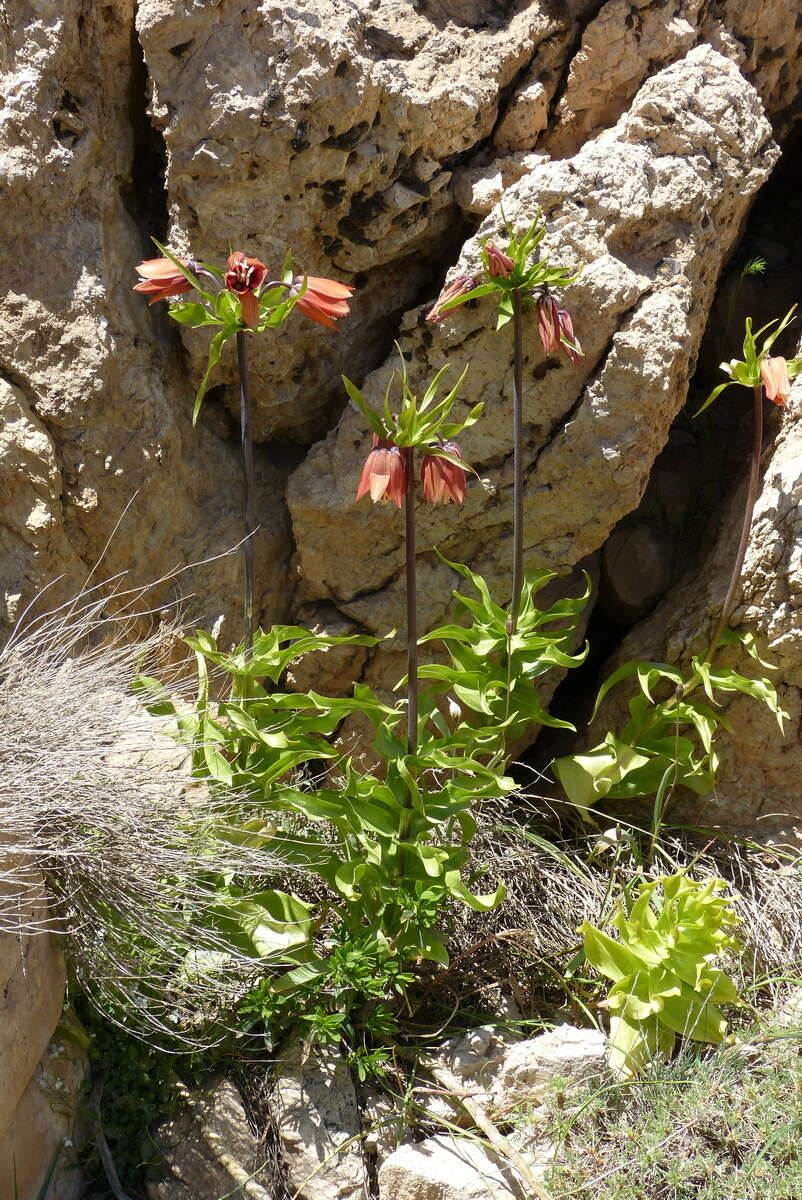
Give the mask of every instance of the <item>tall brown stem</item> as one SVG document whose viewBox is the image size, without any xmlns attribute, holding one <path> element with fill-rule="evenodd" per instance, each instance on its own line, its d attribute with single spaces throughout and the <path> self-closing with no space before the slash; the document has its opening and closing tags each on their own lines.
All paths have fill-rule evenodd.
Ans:
<svg viewBox="0 0 802 1200">
<path fill-rule="evenodd" d="M 408 725 L 407 738 L 408 752 L 413 755 L 417 750 L 418 708 L 418 691 L 417 596 L 416 559 L 415 469 L 415 456 L 413 448 L 403 448 L 406 477 L 405 508 L 406 597 L 407 670 L 408 674 L 407 692 L 408 698 L 407 719 Z"/>
<path fill-rule="evenodd" d="M 749 484 L 739 544 L 726 595 L 715 629 L 704 656 L 706 662 L 710 662 L 716 650 L 721 637 L 729 621 L 745 558 L 754 511 L 759 488 L 763 427 L 763 385 L 754 385 L 754 414 L 753 443 Z"/>
<path fill-rule="evenodd" d="M 512 294 L 514 345 L 513 396 L 513 544 L 512 591 L 508 621 L 508 634 L 514 633 L 517 623 L 523 579 L 523 365 L 523 329 L 521 297 L 516 289 Z"/>
<path fill-rule="evenodd" d="M 241 441 L 244 473 L 245 501 L 244 512 L 245 538 L 243 549 L 245 572 L 244 613 L 244 641 L 246 658 L 251 658 L 253 643 L 254 576 L 254 549 L 253 540 L 257 527 L 254 511 L 254 468 L 251 417 L 251 403 L 246 335 L 244 331 L 238 331 L 236 337 L 240 390 Z"/>
<path fill-rule="evenodd" d="M 412 447 L 402 449 L 406 479 L 405 490 L 406 617 L 407 657 L 407 751 L 410 756 L 416 754 L 418 741 L 418 674 L 416 541 L 415 484 L 415 455 Z M 403 878 L 406 862 L 406 852 L 403 845 L 408 836 L 412 817 L 412 796 L 407 793 L 400 815 L 398 839 L 401 844 L 398 848 L 395 871 L 396 878 Z"/>
</svg>

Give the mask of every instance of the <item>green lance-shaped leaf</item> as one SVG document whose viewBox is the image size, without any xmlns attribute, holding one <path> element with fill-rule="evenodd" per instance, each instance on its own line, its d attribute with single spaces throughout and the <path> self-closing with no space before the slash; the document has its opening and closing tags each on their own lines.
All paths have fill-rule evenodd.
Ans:
<svg viewBox="0 0 802 1200">
<path fill-rule="evenodd" d="M 196 394 L 192 417 L 192 424 L 196 423 L 203 401 L 209 385 L 212 373 L 220 359 L 223 347 L 228 339 L 236 335 L 238 329 L 227 327 L 220 330 L 212 339 L 209 350 L 207 366 Z"/>
</svg>

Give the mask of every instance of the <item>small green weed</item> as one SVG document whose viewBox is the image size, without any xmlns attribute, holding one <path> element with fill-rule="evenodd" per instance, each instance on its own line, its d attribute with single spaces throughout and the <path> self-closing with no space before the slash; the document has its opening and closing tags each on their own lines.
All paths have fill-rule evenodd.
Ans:
<svg viewBox="0 0 802 1200">
<path fill-rule="evenodd" d="M 560 1139 L 557 1162 L 546 1181 L 556 1197 L 580 1196 L 590 1200 L 797 1200 L 802 1194 L 802 1105 L 802 1035 L 786 1032 L 775 1040 L 759 1032 L 750 1040 L 703 1055 L 691 1046 L 670 1064 L 654 1065 L 644 1080 L 571 1095 L 567 1105 L 564 1095 L 551 1102 Z"/>
</svg>

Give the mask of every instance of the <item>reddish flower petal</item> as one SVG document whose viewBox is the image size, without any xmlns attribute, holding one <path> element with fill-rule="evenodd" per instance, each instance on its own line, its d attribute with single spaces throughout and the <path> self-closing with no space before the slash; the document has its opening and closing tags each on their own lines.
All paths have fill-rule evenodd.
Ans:
<svg viewBox="0 0 802 1200">
<path fill-rule="evenodd" d="M 319 296 L 315 292 L 307 290 L 299 299 L 306 302 L 308 306 L 316 308 L 330 316 L 336 317 L 346 315 L 349 311 L 349 307 L 346 301 L 338 299 L 337 300 Z"/>
<path fill-rule="evenodd" d="M 356 289 L 353 287 L 325 277 L 307 276 L 308 289 L 319 295 L 341 300 L 347 299 Z"/>
<path fill-rule="evenodd" d="M 313 303 L 307 300 L 306 295 L 297 298 L 296 307 L 306 316 L 318 324 L 325 326 L 336 331 L 336 325 L 333 319 L 326 314 Z"/>
<path fill-rule="evenodd" d="M 239 293 L 242 319 L 245 324 L 251 328 L 257 328 L 259 321 L 259 308 L 257 298 L 252 291 Z"/>
<path fill-rule="evenodd" d="M 146 279 L 171 278 L 176 277 L 185 278 L 171 260 L 165 257 L 161 257 L 143 261 L 137 265 L 136 270 L 139 275 Z M 184 259 L 178 259 L 182 264 L 189 269 L 189 265 Z"/>
</svg>

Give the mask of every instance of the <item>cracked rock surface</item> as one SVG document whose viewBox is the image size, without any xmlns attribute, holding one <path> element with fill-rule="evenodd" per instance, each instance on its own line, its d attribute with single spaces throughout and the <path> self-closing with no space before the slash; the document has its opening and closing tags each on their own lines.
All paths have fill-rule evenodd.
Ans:
<svg viewBox="0 0 802 1200">
<path fill-rule="evenodd" d="M 504 214 L 514 226 L 524 229 L 541 209 L 549 227 L 544 252 L 582 273 L 564 297 L 582 337 L 586 357 L 579 365 L 544 356 L 530 319 L 525 344 L 525 436 L 527 448 L 524 543 L 529 563 L 569 570 L 602 545 L 619 519 L 637 505 L 653 463 L 686 396 L 687 382 L 719 270 L 734 241 L 752 195 L 767 176 L 777 155 L 758 95 L 730 60 L 708 47 L 700 47 L 647 81 L 617 125 L 566 160 L 544 160 L 504 193 Z M 510 327 L 497 334 L 487 304 L 450 313 L 438 328 L 425 325 L 423 308 L 406 315 L 400 341 L 413 388 L 444 364 L 470 367 L 462 393 L 465 408 L 482 399 L 487 414 L 463 439 L 463 452 L 482 478 L 470 490 L 462 515 L 441 507 L 421 511 L 421 628 L 429 628 L 444 614 L 455 579 L 431 548 L 476 567 L 504 599 L 510 550 L 512 337 Z M 368 445 L 363 418 L 349 408 L 334 431 L 310 453 L 289 481 L 288 495 L 306 602 L 329 601 L 359 624 L 379 634 L 403 626 L 402 527 L 391 506 L 353 506 L 353 486 Z M 497 207 L 463 249 L 454 273 L 472 273 L 479 265 L 479 236 L 499 234 L 502 215 Z M 370 681 L 387 685 L 396 666 L 391 652 L 379 650 L 366 671 Z M 368 379 L 365 391 L 373 400 L 382 395 L 395 365 L 393 356 Z"/>
<path fill-rule="evenodd" d="M 394 367 L 393 339 L 399 338 L 415 382 L 445 362 L 470 364 L 465 400 L 485 399 L 488 415 L 465 439 L 464 451 L 479 471 L 464 512 L 429 509 L 420 515 L 422 629 L 442 617 L 454 579 L 432 549 L 477 565 L 503 599 L 510 526 L 511 448 L 508 434 L 511 335 L 491 333 L 488 305 L 460 310 L 434 329 L 422 317 L 446 275 L 478 266 L 477 235 L 498 232 L 502 189 L 506 216 L 523 226 L 541 205 L 549 223 L 548 250 L 584 272 L 566 297 L 587 354 L 580 366 L 543 358 L 530 327 L 526 342 L 527 546 L 530 560 L 570 572 L 603 546 L 620 518 L 635 509 L 685 393 L 713 290 L 759 189 L 799 108 L 801 29 L 794 0 L 767 0 L 762 5 L 688 0 L 302 0 L 244 5 L 233 0 L 20 0 L 0 18 L 0 174 L 4 187 L 0 324 L 0 623 L 7 628 L 40 587 L 61 575 L 53 601 L 76 589 L 102 557 L 96 580 L 125 569 L 136 585 L 220 553 L 237 543 L 242 530 L 233 361 L 227 357 L 197 429 L 188 419 L 205 352 L 204 334 L 181 330 L 131 292 L 134 264 L 149 253 L 152 233 L 202 257 L 219 260 L 234 242 L 277 269 L 289 244 L 300 269 L 334 276 L 356 286 L 352 315 L 334 335 L 298 316 L 253 353 L 260 530 L 256 542 L 257 608 L 261 622 L 298 613 L 326 628 L 401 629 L 401 524 L 395 512 L 350 505 L 366 445 L 363 426 L 346 404 L 337 378 L 342 370 L 376 396 Z M 187 619 L 210 626 L 224 612 L 223 639 L 240 635 L 241 562 L 233 554 L 162 585 L 154 604 L 191 593 Z M 315 686 L 348 687 L 357 676 L 384 688 L 404 673 L 397 642 L 367 656 L 329 656 Z"/>
</svg>

